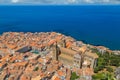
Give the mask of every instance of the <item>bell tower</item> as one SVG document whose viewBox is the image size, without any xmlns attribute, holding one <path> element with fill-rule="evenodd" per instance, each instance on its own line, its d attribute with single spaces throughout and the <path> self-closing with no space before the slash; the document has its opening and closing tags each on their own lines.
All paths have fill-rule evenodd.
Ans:
<svg viewBox="0 0 120 80">
<path fill-rule="evenodd" d="M 54 60 L 58 60 L 58 56 L 60 51 L 59 50 L 59 46 L 58 48 L 57 43 L 54 43 L 52 47 L 53 53 L 53 58 Z"/>
<path fill-rule="evenodd" d="M 65 49 L 66 45 L 66 42 L 64 38 L 63 40 L 61 40 L 57 43 L 59 47 L 64 47 Z"/>
</svg>

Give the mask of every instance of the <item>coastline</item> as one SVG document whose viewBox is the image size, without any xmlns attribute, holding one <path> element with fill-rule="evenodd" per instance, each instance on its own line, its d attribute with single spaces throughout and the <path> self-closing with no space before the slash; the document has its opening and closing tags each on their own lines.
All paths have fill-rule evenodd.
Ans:
<svg viewBox="0 0 120 80">
<path fill-rule="evenodd" d="M 69 7 L 65 6 L 55 6 L 51 7 L 47 6 L 28 6 L 24 7 L 20 6 L 12 7 L 0 7 L 1 12 L 0 15 L 0 31 L 3 32 L 12 31 L 35 32 L 43 32 L 54 31 L 57 29 L 55 28 L 60 29 L 66 34 L 68 34 L 78 40 L 82 40 L 90 44 L 97 45 L 102 45 L 108 47 L 113 50 L 120 50 L 120 45 L 118 35 L 119 37 L 119 29 L 120 31 L 119 24 L 119 16 L 120 18 L 119 11 L 120 7 L 116 5 L 117 6 L 100 6 L 94 5 L 96 6 L 89 6 L 91 7 L 83 6 L 73 6 Z M 24 16 L 24 17 L 21 16 L 25 15 Z M 112 26 L 116 25 L 115 26 L 115 27 Z M 40 9 L 39 11 L 37 10 Z M 15 14 L 17 15 L 14 15 Z M 30 23 L 32 24 L 29 24 Z M 42 27 L 43 26 L 45 27 Z"/>
<path fill-rule="evenodd" d="M 89 43 L 89 40 L 88 42 L 85 40 L 81 40 L 83 39 L 76 38 L 76 36 L 72 36 L 71 34 L 66 32 L 63 30 L 52 30 L 54 31 L 50 31 L 51 32 L 59 33 L 66 36 L 70 37 L 77 41 L 81 41 L 82 42 L 86 45 L 97 46 L 95 47 L 100 46 L 101 46 L 105 48 L 113 51 L 117 53 L 117 51 L 120 55 L 120 50 L 118 49 L 112 49 L 108 47 L 104 46 L 106 45 L 100 44 Z M 2 35 L 2 34 L 11 32 L 14 33 L 14 32 L 17 33 L 49 33 L 49 31 L 45 31 L 43 32 L 29 32 L 31 31 L 27 32 L 23 32 L 19 31 L 18 32 L 14 31 L 7 31 L 9 32 L 4 32 L 0 34 L 1 37 Z"/>
<path fill-rule="evenodd" d="M 0 63 L 2 67 L 1 69 L 2 74 L 6 69 L 6 67 L 9 71 L 10 75 L 12 74 L 17 75 L 19 76 L 20 80 L 22 80 L 24 75 L 29 74 L 27 71 L 31 72 L 30 74 L 36 74 L 34 73 L 38 72 L 38 74 L 42 72 L 42 74 L 47 72 L 54 74 L 49 77 L 47 77 L 48 80 L 55 76 L 53 75 L 59 74 L 59 71 L 62 71 L 66 73 L 64 74 L 68 74 L 70 75 L 65 75 L 67 79 L 68 80 L 76 80 L 71 78 L 74 77 L 74 73 L 79 77 L 76 77 L 76 79 L 78 78 L 82 79 L 83 77 L 87 79 L 88 74 L 91 78 L 91 80 L 95 78 L 96 79 L 99 74 L 103 74 L 105 72 L 105 74 L 109 74 L 110 75 L 115 77 L 114 70 L 117 70 L 120 64 L 119 63 L 120 50 L 119 52 L 115 52 L 103 46 L 96 46 L 88 44 L 86 44 L 81 41 L 79 41 L 70 36 L 67 36 L 61 33 L 55 32 L 37 32 L 33 33 L 29 32 L 5 32 L 7 33 L 3 33 L 0 37 L 0 45 L 1 45 L 0 49 L 1 53 L 0 54 L 1 58 L 0 61 L 3 61 Z M 20 71 L 24 72 L 24 74 L 20 73 L 20 74 L 11 73 L 12 71 L 13 69 L 15 72 Z M 37 79 L 37 75 L 35 75 L 35 77 L 31 75 L 29 77 L 34 79 L 36 77 Z M 0 79 L 6 79 L 4 77 L 0 76 Z M 17 78 L 19 77 L 15 76 L 13 77 L 19 79 Z M 104 70 L 105 69 L 109 72 L 104 71 Z M 98 73 L 101 71 L 102 71 L 102 73 Z M 39 79 L 41 78 L 41 75 L 38 76 L 40 76 Z M 7 76 L 10 78 L 11 78 L 11 76 Z M 6 75 L 7 75 L 7 73 L 3 74 Z M 82 73 L 80 72 L 84 72 L 84 74 Z M 101 77 L 101 79 L 103 78 L 105 77 Z M 10 67 L 14 66 L 13 67 L 13 68 Z M 9 65 L 4 65 L 7 64 Z M 117 76 L 120 74 L 116 75 Z M 47 76 L 46 74 L 45 77 Z M 114 69 L 113 67 L 114 65 Z M 69 69 L 69 73 L 68 71 Z"/>
</svg>

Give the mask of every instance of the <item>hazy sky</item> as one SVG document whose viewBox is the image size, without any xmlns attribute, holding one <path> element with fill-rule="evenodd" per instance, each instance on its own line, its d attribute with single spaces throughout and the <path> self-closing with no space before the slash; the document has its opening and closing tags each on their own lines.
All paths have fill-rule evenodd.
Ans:
<svg viewBox="0 0 120 80">
<path fill-rule="evenodd" d="M 120 0 L 0 0 L 0 4 L 120 4 Z"/>
</svg>

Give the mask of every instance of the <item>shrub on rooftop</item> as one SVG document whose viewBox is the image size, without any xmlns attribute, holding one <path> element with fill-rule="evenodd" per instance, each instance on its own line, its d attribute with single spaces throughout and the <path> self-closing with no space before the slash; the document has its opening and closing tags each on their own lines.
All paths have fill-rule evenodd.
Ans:
<svg viewBox="0 0 120 80">
<path fill-rule="evenodd" d="M 38 71 L 39 69 L 39 67 L 35 67 L 33 71 Z"/>
</svg>

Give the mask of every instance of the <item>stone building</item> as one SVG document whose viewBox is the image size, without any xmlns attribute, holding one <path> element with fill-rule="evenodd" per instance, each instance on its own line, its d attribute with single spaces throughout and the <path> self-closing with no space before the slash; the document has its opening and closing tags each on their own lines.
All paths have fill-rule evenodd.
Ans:
<svg viewBox="0 0 120 80">
<path fill-rule="evenodd" d="M 82 55 L 79 53 L 78 53 L 74 55 L 74 64 L 73 64 L 75 68 L 82 68 Z"/>
<path fill-rule="evenodd" d="M 69 64 L 72 68 L 73 67 L 74 61 L 74 55 L 78 53 L 77 52 L 66 48 L 60 47 L 59 50 L 60 48 L 60 52 L 58 56 L 58 60 L 62 62 L 64 65 L 69 66 Z"/>
<path fill-rule="evenodd" d="M 85 52 L 83 60 L 83 67 L 87 67 L 94 68 L 96 67 L 97 59 L 98 59 L 98 55 L 95 53 L 89 52 Z"/>
<path fill-rule="evenodd" d="M 56 45 L 58 44 L 53 44 L 52 48 L 53 54 L 53 58 L 54 60 L 58 60 L 58 58 L 60 51 L 58 46 Z"/>
<path fill-rule="evenodd" d="M 64 47 L 58 46 L 57 42 L 56 44 L 54 44 L 52 48 L 53 50 L 53 59 L 56 60 L 60 61 L 61 62 L 66 66 L 70 68 L 87 68 L 87 67 L 91 68 L 95 68 L 96 67 L 97 59 L 98 57 L 96 53 L 93 53 L 89 51 L 81 49 L 78 51 L 77 49 L 77 51 L 70 49 Z"/>
</svg>

